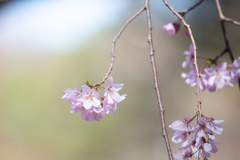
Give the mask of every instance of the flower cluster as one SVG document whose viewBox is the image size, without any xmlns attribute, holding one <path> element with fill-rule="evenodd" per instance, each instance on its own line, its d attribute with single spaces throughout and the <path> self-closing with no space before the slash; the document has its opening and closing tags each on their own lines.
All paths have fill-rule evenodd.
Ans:
<svg viewBox="0 0 240 160">
<path fill-rule="evenodd" d="M 204 116 L 203 116 L 197 120 L 197 123 L 193 128 L 190 124 L 191 121 L 195 119 L 195 115 L 192 119 L 186 118 L 184 118 L 181 120 L 174 121 L 169 127 L 176 131 L 172 139 L 173 143 L 178 143 L 182 142 L 182 146 L 179 150 L 183 150 L 182 153 L 178 152 L 174 153 L 174 157 L 179 160 L 191 160 L 194 155 L 198 160 L 201 156 L 205 159 L 209 158 L 210 156 L 210 152 L 215 154 L 218 150 L 216 146 L 217 142 L 214 142 L 215 138 L 213 134 L 213 133 L 220 134 L 223 130 L 223 128 L 218 124 L 220 123 L 224 121 L 225 120 L 215 120 L 215 119 Z M 191 139 L 190 136 L 191 133 L 193 133 L 193 137 Z"/>
<path fill-rule="evenodd" d="M 104 89 L 104 97 L 99 94 L 100 87 L 95 87 L 85 84 L 81 87 L 81 89 L 76 88 L 74 89 L 68 89 L 64 91 L 64 96 L 63 94 L 62 99 L 65 99 L 72 102 L 71 111 L 71 113 L 81 112 L 82 119 L 85 120 L 92 122 L 94 120 L 98 121 L 103 118 L 103 117 L 109 113 L 116 113 L 117 107 L 117 103 L 118 103 L 125 99 L 126 95 L 119 95 L 118 91 L 122 88 L 123 84 L 113 84 L 113 78 L 109 76 L 109 84 L 105 89 L 102 86 L 101 89 Z"/>
<path fill-rule="evenodd" d="M 240 78 L 240 56 L 238 59 L 234 60 L 233 64 L 227 64 L 227 62 L 223 62 L 215 67 L 206 67 L 206 65 L 210 65 L 211 63 L 212 62 L 208 61 L 207 62 L 199 71 L 200 78 L 200 82 L 199 86 L 201 90 L 208 90 L 211 92 L 213 92 L 224 87 L 230 86 L 234 86 L 238 81 L 239 76 Z M 182 64 L 183 69 L 189 65 L 190 69 L 191 69 L 189 73 L 182 73 L 182 78 L 185 78 L 185 82 L 191 86 L 196 86 L 197 80 L 196 70 L 193 65 L 194 53 L 192 44 L 191 43 L 189 51 L 185 51 L 183 55 L 186 55 L 186 59 Z"/>
<path fill-rule="evenodd" d="M 206 64 L 200 69 L 199 70 L 200 79 L 199 86 L 201 90 L 208 90 L 211 92 L 213 92 L 224 87 L 230 86 L 232 87 L 237 84 L 240 77 L 240 56 L 238 59 L 234 60 L 234 62 L 233 63 L 228 65 L 227 62 L 223 62 L 217 66 L 214 61 L 214 63 L 215 67 L 205 67 L 208 65 L 210 66 L 213 62 L 208 60 Z M 196 86 L 197 82 L 197 79 L 196 70 L 193 64 L 194 58 L 194 49 L 192 43 L 189 48 L 189 50 L 184 52 L 184 55 L 186 55 L 186 59 L 182 64 L 182 68 L 186 68 L 189 64 L 190 69 L 190 73 L 183 73 L 181 74 L 182 78 L 184 78 L 186 83 L 191 86 Z M 169 36 L 175 35 L 179 30 L 180 28 L 180 23 L 178 20 L 177 22 L 169 23 L 163 26 L 163 29 L 167 31 Z M 190 37 L 188 29 L 184 26 L 184 32 L 187 37 Z"/>
</svg>

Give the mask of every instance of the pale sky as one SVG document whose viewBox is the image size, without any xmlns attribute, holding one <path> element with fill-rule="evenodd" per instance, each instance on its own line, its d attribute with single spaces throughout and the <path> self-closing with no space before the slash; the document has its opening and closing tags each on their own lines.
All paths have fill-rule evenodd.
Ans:
<svg viewBox="0 0 240 160">
<path fill-rule="evenodd" d="M 20 51 L 23 49 L 32 51 L 37 50 L 41 52 L 66 52 L 72 49 L 78 48 L 80 44 L 92 35 L 93 35 L 105 27 L 108 27 L 119 21 L 119 19 L 126 8 L 126 1 L 101 0 L 39 0 L 33 1 L 21 0 L 8 5 L 0 11 L 0 50 L 5 50 L 11 52 L 16 50 Z"/>
</svg>

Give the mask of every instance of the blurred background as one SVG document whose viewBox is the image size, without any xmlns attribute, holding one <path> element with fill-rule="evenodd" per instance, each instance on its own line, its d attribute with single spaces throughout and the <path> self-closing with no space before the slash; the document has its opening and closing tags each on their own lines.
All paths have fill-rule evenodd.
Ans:
<svg viewBox="0 0 240 160">
<path fill-rule="evenodd" d="M 116 84 L 125 83 L 119 94 L 127 94 L 127 98 L 118 105 L 118 110 L 116 114 L 111 114 L 98 122 L 92 122 L 83 121 L 79 113 L 71 114 L 70 109 L 71 103 L 61 99 L 64 89 L 80 87 L 87 81 L 93 84 L 98 83 L 107 72 L 111 58 L 110 54 L 112 41 L 126 20 L 138 11 L 144 5 L 144 0 L 137 1 L 121 0 L 70 0 L 66 1 L 60 0 L 0 0 L 0 7 L 0 144 L 0 160 L 7 160 L 121 160 L 125 159 L 152 160 L 163 160 L 168 159 L 164 141 L 162 137 L 160 121 L 153 81 L 152 71 L 148 51 L 146 17 L 145 12 L 135 19 L 127 28 L 117 43 L 115 64 L 112 74 Z M 167 126 L 175 120 L 179 120 L 185 117 L 191 117 L 197 112 L 197 106 L 196 88 L 188 86 L 180 76 L 182 72 L 189 72 L 189 69 L 182 69 L 181 64 L 184 59 L 183 52 L 189 48 L 190 39 L 186 38 L 182 27 L 178 34 L 170 38 L 162 28 L 163 24 L 177 20 L 175 16 L 170 12 L 160 0 L 150 0 L 152 14 L 154 43 L 162 100 L 166 111 L 165 113 Z M 201 92 L 203 113 L 207 116 L 226 120 L 222 125 L 224 130 L 221 136 L 216 135 L 219 152 L 210 158 L 221 160 L 238 158 L 240 129 L 238 125 L 240 118 L 240 95 L 238 86 L 218 90 L 214 93 Z M 225 46 L 214 1 L 207 1 L 186 16 L 187 22 L 191 24 L 198 48 L 198 54 L 203 57 L 212 58 L 221 52 Z M 228 35 L 235 58 L 239 57 L 240 28 L 231 24 L 227 24 Z M 240 20 L 239 13 L 240 1 L 230 0 L 222 0 L 221 4 L 225 15 L 236 20 Z M 169 0 L 170 4 L 178 11 L 186 9 L 193 5 L 192 0 L 185 0 L 179 1 Z M 177 151 L 180 145 L 171 143 L 173 152 Z M 229 56 L 225 55 L 221 60 L 230 62 Z M 170 140 L 174 132 L 168 128 Z M 198 59 L 200 65 L 202 60 Z"/>
</svg>

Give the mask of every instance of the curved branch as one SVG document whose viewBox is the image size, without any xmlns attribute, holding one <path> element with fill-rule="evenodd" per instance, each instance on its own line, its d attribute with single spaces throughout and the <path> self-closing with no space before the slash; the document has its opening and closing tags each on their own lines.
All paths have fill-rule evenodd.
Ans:
<svg viewBox="0 0 240 160">
<path fill-rule="evenodd" d="M 198 111 L 201 117 L 202 113 L 201 106 L 201 102 L 199 88 L 200 78 L 197 62 L 197 50 L 195 41 L 193 36 L 192 31 L 190 27 L 191 26 L 187 24 L 182 16 L 173 9 L 174 8 L 170 6 L 166 0 L 163 0 L 163 1 L 168 8 L 172 11 L 172 13 L 178 17 L 186 28 L 188 29 L 191 40 L 193 45 L 194 51 L 194 64 L 196 71 L 197 78 L 196 93 L 198 101 L 197 108 L 198 106 Z"/>
<path fill-rule="evenodd" d="M 116 37 L 113 39 L 112 43 L 111 60 L 110 65 L 108 71 L 104 77 L 103 77 L 102 81 L 95 85 L 93 86 L 99 86 L 104 83 L 104 82 L 108 77 L 113 69 L 114 62 L 115 58 L 115 49 L 117 40 L 119 39 L 123 32 L 130 23 L 131 22 L 145 10 L 145 7 L 142 8 L 129 19 L 126 22 L 118 33 Z"/>
</svg>

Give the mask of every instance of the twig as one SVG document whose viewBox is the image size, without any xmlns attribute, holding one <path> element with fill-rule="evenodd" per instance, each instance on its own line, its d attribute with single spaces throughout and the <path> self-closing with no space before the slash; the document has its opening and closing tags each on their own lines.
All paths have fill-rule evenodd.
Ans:
<svg viewBox="0 0 240 160">
<path fill-rule="evenodd" d="M 219 2 L 219 0 L 216 0 L 216 3 L 219 14 L 220 20 L 223 21 L 229 22 L 234 24 L 240 26 L 240 22 L 234 20 L 224 16 L 224 14 L 222 12 L 221 6 Z"/>
<path fill-rule="evenodd" d="M 201 4 L 204 0 L 201 0 L 193 6 L 186 10 L 182 12 L 180 12 L 178 13 L 182 14 L 183 17 L 189 12 L 191 11 Z"/>
<path fill-rule="evenodd" d="M 217 60 L 229 51 L 226 49 L 223 51 L 213 59 L 212 58 L 211 63 L 216 64 Z"/>
<path fill-rule="evenodd" d="M 223 17 L 223 19 L 224 21 L 232 23 L 238 26 L 240 26 L 240 22 L 234 20 L 226 17 Z"/>
<path fill-rule="evenodd" d="M 232 62 L 234 61 L 234 59 L 231 49 L 228 39 L 226 30 L 224 22 L 226 21 L 224 20 L 225 16 L 223 15 L 219 1 L 220 0 L 216 0 L 216 3 L 218 11 L 221 24 L 221 26 L 224 38 L 226 50 L 228 51 L 230 57 Z"/>
<path fill-rule="evenodd" d="M 240 23 L 225 17 L 222 11 L 221 6 L 219 2 L 219 0 L 215 0 L 216 2 L 217 9 L 218 11 L 221 24 L 221 26 L 222 30 L 225 43 L 225 50 L 221 53 L 225 52 L 226 54 L 228 51 L 231 60 L 233 63 L 234 59 L 234 58 L 230 45 L 227 35 L 226 29 L 225 27 L 225 23 L 223 22 L 232 22 L 234 24 L 240 24 Z M 238 79 L 238 84 L 240 89 L 240 79 Z"/>
<path fill-rule="evenodd" d="M 118 40 L 123 32 L 130 23 L 131 22 L 139 15 L 145 10 L 145 7 L 142 8 L 129 19 L 126 22 L 118 33 L 116 37 L 113 39 L 112 44 L 111 59 L 110 66 L 107 73 L 106 74 L 103 78 L 102 81 L 95 85 L 93 86 L 99 86 L 104 83 L 105 80 L 107 79 L 111 72 L 113 68 L 115 57 L 115 48 L 117 40 Z"/>
<path fill-rule="evenodd" d="M 160 116 L 161 120 L 162 130 L 162 134 L 165 140 L 166 147 L 168 152 L 169 160 L 173 160 L 173 158 L 171 148 L 169 141 L 168 135 L 167 133 L 165 120 L 164 113 L 165 111 L 163 107 L 160 95 L 160 91 L 158 81 L 157 70 L 155 61 L 153 41 L 152 36 L 152 25 L 150 13 L 149 4 L 149 0 L 145 0 L 145 6 L 147 14 L 148 32 L 148 38 L 149 48 L 150 60 L 152 65 L 154 80 L 154 86 L 156 91 L 158 102 Z"/>
<path fill-rule="evenodd" d="M 202 113 L 201 106 L 201 102 L 199 88 L 200 78 L 197 62 L 197 50 L 195 41 L 193 36 L 192 31 L 190 27 L 191 26 L 187 24 L 182 16 L 173 9 L 174 8 L 170 6 L 166 0 L 163 0 L 163 1 L 167 7 L 171 10 L 174 15 L 175 15 L 180 19 L 184 26 L 185 27 L 188 29 L 191 40 L 193 45 L 194 51 L 194 65 L 196 70 L 197 80 L 196 95 L 197 95 L 198 103 L 197 105 L 199 114 L 201 117 Z"/>
</svg>

